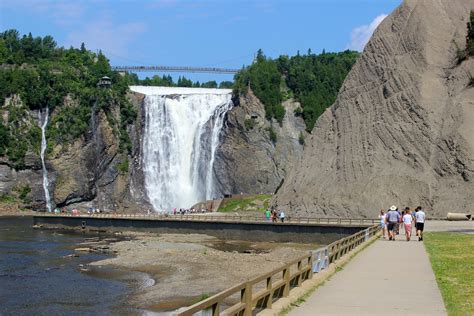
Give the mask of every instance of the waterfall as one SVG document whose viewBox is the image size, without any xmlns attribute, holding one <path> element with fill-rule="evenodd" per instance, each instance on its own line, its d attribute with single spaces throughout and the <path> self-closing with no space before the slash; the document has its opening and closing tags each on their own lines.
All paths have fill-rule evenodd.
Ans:
<svg viewBox="0 0 474 316">
<path fill-rule="evenodd" d="M 41 147 L 40 155 L 42 164 L 43 186 L 45 197 L 48 212 L 52 211 L 50 195 L 49 191 L 49 187 L 48 172 L 45 163 L 45 153 L 47 146 L 45 131 L 48 123 L 49 114 L 49 110 L 47 106 L 43 115 L 40 111 L 40 122 L 42 119 L 41 128 L 41 132 L 42 136 Z M 44 118 L 43 117 L 44 114 Z"/>
<path fill-rule="evenodd" d="M 219 138 L 226 112 L 232 107 L 231 90 L 225 89 L 207 89 L 185 88 L 153 87 L 131 86 L 132 91 L 144 94 L 145 122 L 142 153 L 145 182 L 145 187 L 149 199 L 155 210 L 170 210 L 175 207 L 187 208 L 200 201 L 213 198 L 215 193 L 215 177 L 213 170 L 216 149 L 219 144 Z"/>
</svg>

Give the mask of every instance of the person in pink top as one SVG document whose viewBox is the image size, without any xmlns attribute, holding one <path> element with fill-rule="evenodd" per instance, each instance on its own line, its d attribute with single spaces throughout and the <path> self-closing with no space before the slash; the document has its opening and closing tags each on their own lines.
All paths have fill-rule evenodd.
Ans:
<svg viewBox="0 0 474 316">
<path fill-rule="evenodd" d="M 408 241 L 410 241 L 411 237 L 412 228 L 413 216 L 412 216 L 410 208 L 407 207 L 405 210 L 405 214 L 404 214 L 402 219 L 405 231 L 406 239 Z"/>
</svg>

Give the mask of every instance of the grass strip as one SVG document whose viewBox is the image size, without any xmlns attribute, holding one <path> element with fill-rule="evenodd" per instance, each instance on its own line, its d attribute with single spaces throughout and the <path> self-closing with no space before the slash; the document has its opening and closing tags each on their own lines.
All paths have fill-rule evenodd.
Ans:
<svg viewBox="0 0 474 316">
<path fill-rule="evenodd" d="M 474 234 L 469 234 L 442 232 L 428 232 L 424 234 L 424 243 L 430 259 L 432 267 L 446 307 L 449 316 L 474 315 Z"/>
<path fill-rule="evenodd" d="M 264 212 L 269 205 L 269 201 L 273 195 L 254 195 L 248 197 L 236 198 L 230 199 L 224 202 L 219 208 L 218 212 L 225 212 L 246 211 L 253 211 Z M 256 205 L 260 203 L 260 207 Z"/>
</svg>

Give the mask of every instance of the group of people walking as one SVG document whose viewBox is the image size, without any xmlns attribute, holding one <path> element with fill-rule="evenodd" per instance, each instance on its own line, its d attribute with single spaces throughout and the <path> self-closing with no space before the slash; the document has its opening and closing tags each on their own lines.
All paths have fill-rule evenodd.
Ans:
<svg viewBox="0 0 474 316">
<path fill-rule="evenodd" d="M 265 217 L 267 221 L 276 222 L 277 222 L 279 218 L 281 222 L 285 222 L 285 214 L 283 210 L 278 211 L 274 208 L 270 209 L 267 209 L 265 212 Z"/>
<path fill-rule="evenodd" d="M 399 234 L 401 227 L 405 230 L 406 241 L 410 241 L 412 233 L 412 225 L 414 222 L 415 226 L 416 236 L 418 237 L 418 241 L 423 241 L 423 233 L 426 216 L 421 206 L 418 206 L 413 212 L 409 207 L 405 207 L 405 208 L 401 213 L 395 205 L 392 205 L 387 212 L 386 214 L 384 210 L 381 210 L 379 216 L 380 220 L 380 224 L 383 231 L 383 238 L 385 239 L 387 234 L 389 239 L 395 241 L 395 236 Z"/>
</svg>

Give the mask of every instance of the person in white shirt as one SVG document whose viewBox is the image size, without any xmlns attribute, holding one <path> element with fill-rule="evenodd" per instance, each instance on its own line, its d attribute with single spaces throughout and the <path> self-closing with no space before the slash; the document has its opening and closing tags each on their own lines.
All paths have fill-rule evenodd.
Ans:
<svg viewBox="0 0 474 316">
<path fill-rule="evenodd" d="M 418 241 L 422 241 L 423 239 L 423 233 L 426 216 L 421 206 L 418 206 L 416 210 L 415 220 L 416 224 L 417 235 L 418 237 Z"/>
<path fill-rule="evenodd" d="M 279 215 L 281 222 L 283 223 L 285 219 L 285 214 L 283 210 L 282 209 Z"/>
<path fill-rule="evenodd" d="M 411 228 L 413 220 L 413 218 L 411 214 L 411 211 L 409 207 L 405 208 L 405 214 L 404 214 L 402 219 L 405 231 L 406 239 L 408 241 L 410 241 L 411 237 Z"/>
</svg>

